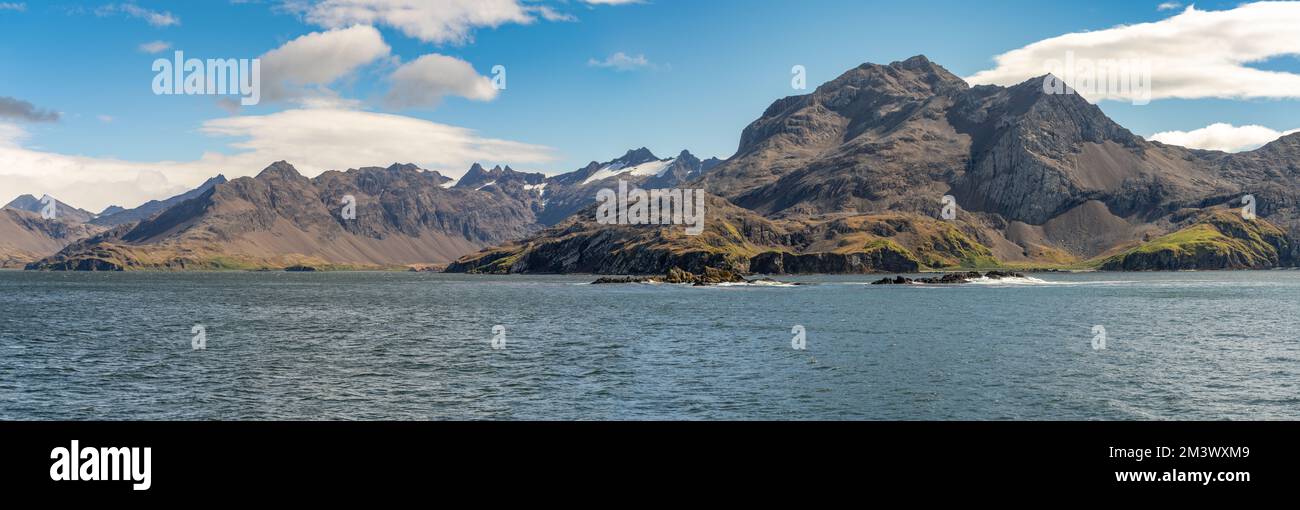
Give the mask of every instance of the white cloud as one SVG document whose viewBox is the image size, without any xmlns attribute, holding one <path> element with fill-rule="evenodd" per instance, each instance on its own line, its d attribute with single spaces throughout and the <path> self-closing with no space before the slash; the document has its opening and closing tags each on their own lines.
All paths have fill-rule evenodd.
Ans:
<svg viewBox="0 0 1300 510">
<path fill-rule="evenodd" d="M 102 114 L 97 116 L 97 118 L 100 122 L 105 123 L 111 123 L 116 119 L 112 116 L 108 115 L 102 115 Z"/>
<path fill-rule="evenodd" d="M 26 4 L 23 2 L 0 2 L 0 11 L 9 10 L 22 12 L 26 10 Z"/>
<path fill-rule="evenodd" d="M 171 48 L 172 44 L 169 42 L 159 40 L 145 43 L 144 43 L 139 46 L 139 50 L 146 53 L 155 54 L 165 51 Z"/>
<path fill-rule="evenodd" d="M 352 73 L 362 66 L 380 59 L 390 54 L 391 49 L 384 41 L 378 30 L 370 26 L 358 25 L 352 27 L 312 33 L 297 38 L 259 57 L 262 62 L 262 97 L 267 100 L 299 99 L 309 95 L 306 87 L 322 88 Z M 317 91 L 317 96 L 321 93 L 329 95 L 328 91 Z"/>
<path fill-rule="evenodd" d="M 19 126 L 12 124 L 0 122 L 0 147 L 13 147 L 18 145 L 27 135 L 26 131 Z"/>
<path fill-rule="evenodd" d="M 530 12 L 534 12 L 539 15 L 545 20 L 555 22 L 568 22 L 577 21 L 577 17 L 570 14 L 560 12 L 549 6 L 541 5 L 526 7 Z"/>
<path fill-rule="evenodd" d="M 1157 6 L 1157 10 L 1161 11 L 1174 10 L 1181 8 L 1183 5 L 1182 3 L 1174 1 L 1168 1 L 1162 3 Z"/>
<path fill-rule="evenodd" d="M 107 16 L 113 14 L 122 14 L 133 18 L 142 19 L 154 27 L 166 27 L 180 24 L 180 19 L 169 12 L 152 10 L 141 7 L 133 3 L 124 3 L 122 4 L 110 4 L 102 6 L 96 9 L 96 14 L 102 16 Z"/>
<path fill-rule="evenodd" d="M 626 5 L 630 4 L 641 3 L 643 0 L 582 0 L 584 3 L 596 5 Z"/>
<path fill-rule="evenodd" d="M 309 178 L 325 170 L 410 162 L 457 176 L 476 161 L 500 161 L 515 164 L 540 164 L 556 160 L 552 149 L 542 146 L 484 137 L 472 130 L 404 116 L 350 110 L 328 109 L 294 109 L 266 115 L 229 117 L 205 122 L 199 130 L 206 135 L 236 137 L 230 144 L 233 154 L 207 153 L 192 161 L 135 161 L 67 155 L 22 148 L 23 131 L 15 126 L 0 124 L 0 189 L 16 196 L 21 193 L 48 194 L 79 207 L 98 211 L 109 205 L 135 206 L 146 201 L 179 194 L 222 172 L 229 178 L 254 175 L 274 161 L 287 160 Z"/>
<path fill-rule="evenodd" d="M 1283 132 L 1257 125 L 1235 126 L 1225 123 L 1216 123 L 1206 127 L 1190 131 L 1167 131 L 1154 134 L 1149 139 L 1163 143 L 1191 148 L 1237 152 L 1256 149 L 1283 136 L 1300 132 L 1300 128 Z"/>
<path fill-rule="evenodd" d="M 387 96 L 388 105 L 398 108 L 436 106 L 444 96 L 453 95 L 481 101 L 490 101 L 496 97 L 497 91 L 487 77 L 479 75 L 469 63 L 456 58 L 438 54 L 428 54 L 401 66 L 391 74 L 392 87 Z"/>
<path fill-rule="evenodd" d="M 470 40 L 473 29 L 483 27 L 496 27 L 506 24 L 528 24 L 536 21 L 529 7 L 516 0 L 320 0 L 312 2 L 300 2 L 297 10 L 302 11 L 307 21 L 329 28 L 334 28 L 356 24 L 380 24 L 396 28 L 406 35 L 429 43 L 464 43 Z"/>
<path fill-rule="evenodd" d="M 594 67 L 612 68 L 621 71 L 630 71 L 649 67 L 652 65 L 644 55 L 630 56 L 623 52 L 617 52 L 602 60 L 598 60 L 594 58 L 589 59 L 588 65 Z"/>
<path fill-rule="evenodd" d="M 1203 11 L 1190 7 L 1181 13 L 1160 21 L 1064 35 L 1044 40 L 995 56 L 996 68 L 978 72 L 966 80 L 973 84 L 1013 85 L 1047 73 L 1049 61 L 1063 61 L 1072 52 L 1076 58 L 1099 62 L 1110 60 L 1149 62 L 1152 67 L 1152 98 L 1300 98 L 1300 75 L 1252 68 L 1246 65 L 1275 57 L 1300 54 L 1300 37 L 1296 36 L 1300 21 L 1300 2 L 1257 2 L 1222 11 Z"/>
</svg>

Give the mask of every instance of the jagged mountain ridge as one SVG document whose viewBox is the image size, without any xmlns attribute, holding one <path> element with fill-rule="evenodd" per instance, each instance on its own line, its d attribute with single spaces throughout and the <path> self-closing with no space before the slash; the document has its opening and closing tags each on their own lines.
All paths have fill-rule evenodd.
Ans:
<svg viewBox="0 0 1300 510">
<path fill-rule="evenodd" d="M 649 189 L 678 187 L 711 171 L 722 162 L 716 158 L 701 160 L 685 149 L 675 157 L 662 159 L 653 154 L 648 148 L 631 149 L 621 157 L 602 163 L 593 161 L 581 169 L 547 178 L 544 183 L 544 206 L 539 213 L 539 222 L 548 226 L 557 224 L 594 202 L 599 189 L 616 187 L 619 180 L 627 181 L 630 185 Z"/>
<path fill-rule="evenodd" d="M 179 195 L 162 200 L 152 200 L 132 209 L 127 209 L 117 206 L 111 206 L 89 222 L 93 224 L 106 227 L 111 227 L 145 220 L 179 203 L 199 196 L 215 185 L 228 182 L 224 175 L 219 175 L 209 179 L 196 188 Z"/>
<path fill-rule="evenodd" d="M 55 208 L 54 219 L 76 224 L 88 222 L 95 218 L 95 214 L 69 205 L 54 198 Z M 19 210 L 40 215 L 44 205 L 42 201 L 44 197 L 38 198 L 29 194 L 24 194 L 7 203 L 3 208 Z"/>
<path fill-rule="evenodd" d="M 134 225 L 123 225 L 91 239 L 71 245 L 57 255 L 33 264 L 29 268 L 65 270 L 276 268 L 300 264 L 334 267 L 373 267 L 445 263 L 461 255 L 528 234 L 539 228 L 529 203 L 514 198 L 495 186 L 484 190 L 443 188 L 448 179 L 437 172 L 423 171 L 410 164 L 326 172 L 310 180 L 286 162 L 276 162 L 254 177 L 244 177 L 215 185 L 198 197 L 182 202 L 153 217 Z M 344 218 L 343 212 L 348 195 L 355 199 L 355 219 Z"/>
</svg>

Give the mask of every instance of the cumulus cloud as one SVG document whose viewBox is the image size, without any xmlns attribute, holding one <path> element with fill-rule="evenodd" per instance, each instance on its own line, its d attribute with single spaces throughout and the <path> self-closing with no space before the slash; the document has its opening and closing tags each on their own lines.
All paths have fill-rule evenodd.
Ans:
<svg viewBox="0 0 1300 510">
<path fill-rule="evenodd" d="M 23 2 L 0 2 L 0 11 L 10 10 L 11 11 L 17 11 L 21 12 L 26 10 L 26 4 Z"/>
<path fill-rule="evenodd" d="M 1216 123 L 1206 127 L 1190 131 L 1167 131 L 1154 134 L 1149 139 L 1163 143 L 1191 148 L 1214 150 L 1229 152 L 1238 152 L 1256 149 L 1283 136 L 1299 132 L 1300 130 L 1278 131 L 1267 127 L 1256 125 L 1235 126 L 1227 123 Z"/>
<path fill-rule="evenodd" d="M 453 95 L 480 101 L 489 101 L 495 98 L 497 93 L 489 78 L 479 75 L 468 62 L 453 57 L 437 54 L 428 54 L 401 66 L 391 74 L 392 87 L 387 97 L 387 102 L 391 107 L 402 108 L 436 106 L 444 96 Z"/>
<path fill-rule="evenodd" d="M 472 130 L 399 115 L 336 109 L 293 109 L 266 115 L 221 118 L 204 122 L 199 132 L 209 136 L 232 137 L 229 154 L 212 152 L 190 161 L 132 161 L 59 154 L 22 147 L 23 131 L 15 126 L 0 123 L 0 189 L 14 193 L 49 194 L 73 205 L 95 211 L 111 205 L 134 206 L 149 200 L 163 198 L 181 193 L 222 172 L 229 178 L 255 175 L 273 161 L 287 160 L 309 177 L 326 170 L 409 162 L 457 176 L 476 161 L 501 161 L 516 164 L 542 164 L 556 160 L 553 150 L 544 146 L 484 137 Z"/>
<path fill-rule="evenodd" d="M 60 114 L 57 112 L 39 109 L 29 102 L 9 97 L 0 96 L 0 120 L 7 119 L 12 119 L 33 122 L 57 122 L 60 118 Z"/>
<path fill-rule="evenodd" d="M 483 27 L 496 27 L 507 24 L 528 24 L 535 21 L 532 10 L 518 0 L 319 0 L 312 2 L 297 2 L 297 10 L 301 11 L 308 22 L 331 28 L 360 24 L 378 24 L 393 27 L 410 37 L 432 43 L 464 43 L 470 40 L 473 29 Z"/>
<path fill-rule="evenodd" d="M 620 71 L 631 71 L 651 67 L 651 63 L 644 55 L 630 56 L 623 52 L 617 52 L 602 60 L 593 58 L 589 59 L 588 65 L 594 67 L 611 68 Z"/>
<path fill-rule="evenodd" d="M 1183 5 L 1182 3 L 1174 1 L 1169 1 L 1161 3 L 1157 6 L 1157 10 L 1161 11 L 1174 10 L 1181 8 Z"/>
<path fill-rule="evenodd" d="M 139 50 L 146 53 L 155 54 L 165 51 L 171 48 L 172 44 L 169 42 L 159 40 L 155 41 L 144 43 L 139 46 Z"/>
<path fill-rule="evenodd" d="M 180 24 L 180 19 L 169 12 L 152 10 L 141 7 L 133 3 L 124 3 L 122 4 L 110 4 L 102 6 L 96 9 L 95 13 L 100 16 L 107 16 L 117 14 L 121 14 L 132 18 L 141 19 L 155 27 L 166 27 Z"/>
<path fill-rule="evenodd" d="M 1039 41 L 995 57 L 996 67 L 978 72 L 966 80 L 973 84 L 1013 85 L 1047 73 L 1050 63 L 1065 60 L 1068 56 L 1092 62 L 1123 61 L 1151 64 L 1152 98 L 1300 98 L 1300 75 L 1252 68 L 1247 65 L 1276 57 L 1300 54 L 1300 37 L 1296 36 L 1300 21 L 1300 2 L 1258 2 L 1220 11 L 1203 11 L 1191 6 L 1179 14 L 1160 21 L 1068 34 Z"/>
<path fill-rule="evenodd" d="M 348 76 L 359 68 L 389 55 L 392 50 L 384 41 L 379 31 L 371 26 L 358 25 L 351 27 L 312 33 L 299 37 L 259 57 L 262 63 L 262 98 L 268 100 L 301 99 L 310 95 L 331 94 L 320 89 Z M 308 87 L 315 87 L 319 90 L 312 94 Z"/>
</svg>

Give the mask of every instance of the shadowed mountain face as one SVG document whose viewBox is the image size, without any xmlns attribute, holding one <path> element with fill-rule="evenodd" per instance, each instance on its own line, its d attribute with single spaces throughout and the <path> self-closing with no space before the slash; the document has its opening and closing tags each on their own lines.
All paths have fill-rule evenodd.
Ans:
<svg viewBox="0 0 1300 510">
<path fill-rule="evenodd" d="M 100 226 L 111 227 L 141 221 L 149 218 L 177 204 L 201 195 L 214 186 L 228 181 L 222 174 L 208 180 L 196 188 L 183 194 L 163 200 L 153 200 L 133 209 L 126 209 L 116 206 L 111 206 L 98 216 L 89 222 Z"/>
<path fill-rule="evenodd" d="M 72 245 L 55 256 L 31 265 L 33 269 L 117 270 L 131 268 L 280 268 L 300 264 L 331 267 L 365 267 L 444 263 L 481 248 L 526 235 L 538 229 L 531 205 L 494 186 L 483 190 L 442 188 L 448 178 L 407 165 L 325 172 L 314 179 L 305 178 L 286 162 L 272 164 L 255 177 L 246 177 L 215 185 L 197 197 L 178 204 L 149 219 L 133 225 L 122 225 L 97 237 Z M 354 202 L 355 219 L 344 212 Z"/>
<path fill-rule="evenodd" d="M 774 221 L 794 237 L 823 235 L 828 240 L 871 247 L 892 236 L 878 231 L 880 215 L 897 215 L 918 226 L 939 217 L 945 195 L 954 197 L 959 208 L 951 225 L 981 247 L 973 252 L 959 242 L 943 243 L 934 262 L 983 260 L 983 250 L 1002 263 L 1081 264 L 1115 254 L 1156 238 L 1194 225 L 1199 210 L 1238 207 L 1244 194 L 1256 196 L 1259 217 L 1295 238 L 1300 232 L 1297 167 L 1300 162 L 1300 135 L 1292 135 L 1252 152 L 1238 154 L 1193 150 L 1146 141 L 1110 120 L 1099 108 L 1074 94 L 1045 94 L 1042 77 L 1011 87 L 986 86 L 974 87 L 922 56 L 886 65 L 864 64 L 817 88 L 813 93 L 779 99 L 743 131 L 736 155 L 685 185 L 701 187 L 729 202 Z M 824 254 L 835 246 L 778 243 L 793 256 Z M 1299 243 L 1278 243 L 1278 264 L 1295 264 Z M 1256 252 L 1227 254 L 1219 260 L 1269 260 Z M 925 243 L 902 246 L 919 260 L 928 257 Z M 455 266 L 467 270 L 485 267 L 471 256 Z M 551 230 L 520 245 L 548 244 Z M 622 249 L 644 242 L 648 233 L 629 237 Z M 650 264 L 634 272 L 661 273 L 667 268 Z M 1175 260 L 1162 255 L 1142 260 Z M 1248 236 L 1250 229 L 1228 229 Z"/>
</svg>

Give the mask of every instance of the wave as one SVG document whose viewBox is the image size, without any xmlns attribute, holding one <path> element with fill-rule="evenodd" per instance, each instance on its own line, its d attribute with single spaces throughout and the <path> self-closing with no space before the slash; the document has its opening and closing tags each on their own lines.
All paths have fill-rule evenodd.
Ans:
<svg viewBox="0 0 1300 510">
<path fill-rule="evenodd" d="M 714 285 L 718 287 L 796 287 L 800 285 L 794 283 L 762 280 L 755 280 L 757 281 L 721 283 Z"/>
<path fill-rule="evenodd" d="M 994 278 L 982 277 L 969 280 L 968 284 L 991 285 L 1046 285 L 1083 283 L 1081 282 L 1053 282 L 1030 276 L 1024 277 L 1014 277 Z"/>
</svg>

